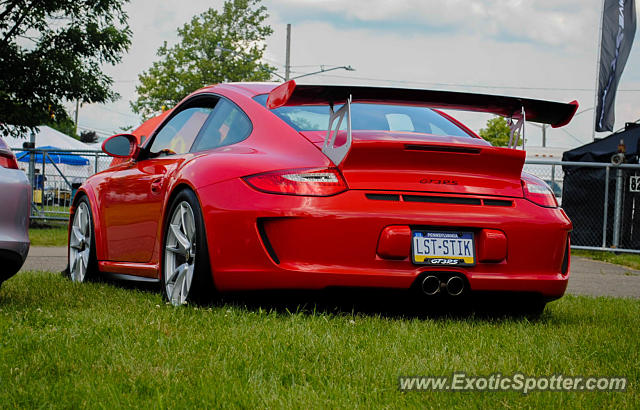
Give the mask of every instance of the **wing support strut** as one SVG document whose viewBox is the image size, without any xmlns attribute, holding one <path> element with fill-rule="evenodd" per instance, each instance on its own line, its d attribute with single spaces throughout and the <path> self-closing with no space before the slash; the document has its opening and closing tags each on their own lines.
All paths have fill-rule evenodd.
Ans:
<svg viewBox="0 0 640 410">
<path fill-rule="evenodd" d="M 518 147 L 520 136 L 522 139 L 522 149 L 525 150 L 525 130 L 526 114 L 524 106 L 522 106 L 520 114 L 516 116 L 518 122 L 514 122 L 513 117 L 515 116 L 508 117 L 508 123 L 510 131 L 510 136 L 508 144 L 508 147 L 514 149 Z"/>
<path fill-rule="evenodd" d="M 351 108 L 352 96 L 350 95 L 343 106 L 335 112 L 333 103 L 329 103 L 329 122 L 324 143 L 322 147 L 322 152 L 338 167 L 350 150 L 352 143 L 351 120 Z M 347 139 L 345 143 L 339 146 L 335 145 L 337 135 L 345 118 L 346 122 Z"/>
</svg>

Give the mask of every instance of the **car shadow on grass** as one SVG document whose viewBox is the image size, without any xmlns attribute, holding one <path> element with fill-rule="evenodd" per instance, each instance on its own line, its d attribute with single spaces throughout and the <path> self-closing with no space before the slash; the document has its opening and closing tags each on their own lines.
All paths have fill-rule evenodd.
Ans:
<svg viewBox="0 0 640 410">
<path fill-rule="evenodd" d="M 231 306 L 252 311 L 267 311 L 285 315 L 297 314 L 366 315 L 396 319 L 450 319 L 463 320 L 472 318 L 482 320 L 520 319 L 537 320 L 544 316 L 539 307 L 540 300 L 537 295 L 518 293 L 494 293 L 488 292 L 451 296 L 444 294 L 428 296 L 414 289 L 404 290 L 367 288 L 329 288 L 321 290 L 261 290 L 223 293 L 214 295 L 208 300 L 202 301 L 197 305 L 221 308 Z M 112 286 L 156 294 L 161 292 L 160 284 L 151 282 L 129 281 L 102 275 L 97 281 Z"/>
<path fill-rule="evenodd" d="M 368 315 L 396 319 L 455 319 L 462 320 L 471 318 L 484 320 L 519 319 L 538 320 L 541 316 L 539 309 L 530 309 L 539 301 L 535 295 L 519 294 L 515 295 L 485 294 L 463 295 L 452 297 L 442 295 L 428 296 L 409 290 L 330 288 L 317 291 L 259 291 L 227 293 L 220 296 L 213 304 L 217 306 L 233 306 L 249 310 L 271 311 L 286 315 L 297 313 L 313 315 L 318 314 L 347 315 Z"/>
</svg>

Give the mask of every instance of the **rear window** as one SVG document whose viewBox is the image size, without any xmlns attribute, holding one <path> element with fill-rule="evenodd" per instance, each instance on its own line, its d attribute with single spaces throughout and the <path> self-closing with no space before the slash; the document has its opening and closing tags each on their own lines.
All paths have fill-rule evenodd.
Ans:
<svg viewBox="0 0 640 410">
<path fill-rule="evenodd" d="M 400 105 L 353 103 L 351 107 L 351 121 L 353 130 L 373 130 L 411 132 L 445 136 L 472 137 L 467 132 L 438 113 L 429 108 L 423 107 Z M 327 129 L 329 118 L 329 110 L 327 105 L 303 105 L 280 107 L 271 111 L 297 131 L 323 131 Z M 256 101 L 266 107 L 268 93 L 253 97 Z M 346 129 L 346 124 L 342 123 L 341 130 Z M 333 108 L 337 111 L 341 106 Z"/>
</svg>

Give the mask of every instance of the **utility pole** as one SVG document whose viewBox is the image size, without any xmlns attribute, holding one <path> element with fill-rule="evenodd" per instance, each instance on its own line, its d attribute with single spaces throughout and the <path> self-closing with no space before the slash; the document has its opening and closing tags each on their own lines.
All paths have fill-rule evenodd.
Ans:
<svg viewBox="0 0 640 410">
<path fill-rule="evenodd" d="M 78 135 L 78 121 L 79 105 L 79 101 L 77 98 L 76 102 L 75 115 L 75 134 Z"/>
<path fill-rule="evenodd" d="M 35 186 L 35 151 L 34 151 L 36 140 L 36 133 L 32 130 L 30 134 L 30 140 L 28 144 L 26 143 L 23 144 L 23 147 L 27 146 L 32 150 L 29 153 L 29 162 L 28 177 L 31 183 L 33 189 Z"/>
<path fill-rule="evenodd" d="M 286 54 L 285 75 L 285 81 L 288 81 L 290 77 L 290 51 L 291 29 L 291 24 L 287 24 L 286 46 Z"/>
</svg>

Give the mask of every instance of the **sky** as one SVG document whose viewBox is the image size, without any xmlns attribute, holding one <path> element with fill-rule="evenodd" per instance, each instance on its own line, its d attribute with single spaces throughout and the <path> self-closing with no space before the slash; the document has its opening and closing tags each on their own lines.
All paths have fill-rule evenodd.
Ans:
<svg viewBox="0 0 640 410">
<path fill-rule="evenodd" d="M 566 102 L 577 100 L 580 104 L 577 115 L 567 127 L 547 130 L 547 146 L 571 148 L 592 141 L 594 95 L 599 25 L 603 0 L 263 0 L 270 15 L 267 22 L 275 31 L 268 39 L 264 61 L 284 72 L 286 36 L 286 23 L 292 24 L 291 47 L 292 76 L 320 70 L 321 66 L 352 66 L 356 71 L 337 70 L 300 79 L 299 83 L 367 85 L 461 91 L 526 97 Z M 127 6 L 133 37 L 130 49 L 117 66 L 105 66 L 104 71 L 113 77 L 115 90 L 122 96 L 115 103 L 84 105 L 79 110 L 79 128 L 95 130 L 102 136 L 118 133 L 122 127 L 139 125 L 142 119 L 130 109 L 129 102 L 136 99 L 135 89 L 139 74 L 148 69 L 157 58 L 156 52 L 165 40 L 171 45 L 178 42 L 177 29 L 210 7 L 220 8 L 224 0 L 192 0 L 180 2 L 164 0 L 132 0 Z M 616 95 L 616 131 L 626 123 L 640 119 L 640 26 Z M 454 111 L 455 116 L 477 132 L 491 116 Z M 528 146 L 541 146 L 541 128 L 528 123 L 526 133 Z M 68 106 L 70 115 L 76 108 L 71 102 Z M 640 25 L 640 4 L 636 5 Z M 605 137 L 608 133 L 596 133 L 596 137 Z"/>
</svg>

